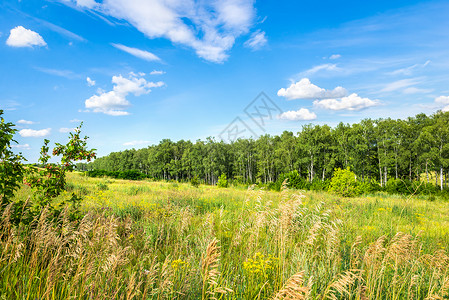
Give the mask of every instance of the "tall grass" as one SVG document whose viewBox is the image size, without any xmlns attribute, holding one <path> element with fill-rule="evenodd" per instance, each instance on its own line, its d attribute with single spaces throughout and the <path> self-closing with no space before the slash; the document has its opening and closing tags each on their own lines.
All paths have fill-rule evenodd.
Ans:
<svg viewBox="0 0 449 300">
<path fill-rule="evenodd" d="M 88 179 L 74 175 L 70 180 L 72 191 L 80 190 L 85 196 L 84 208 L 85 216 L 78 222 L 70 222 L 66 213 L 56 222 L 50 221 L 46 210 L 29 226 L 12 226 L 10 206 L 3 211 L 0 226 L 0 294 L 5 299 L 442 299 L 449 297 L 449 268 L 446 204 L 442 202 L 375 196 L 366 198 L 344 199 L 321 193 L 304 194 L 284 188 L 281 193 L 268 192 L 250 187 L 247 191 L 207 187 L 193 188 L 183 183 L 173 188 L 169 184 L 146 182 L 133 183 L 117 180 L 107 182 L 103 179 Z M 27 196 L 27 190 L 19 192 L 18 198 Z M 108 188 L 99 188 L 98 183 L 107 184 Z M 432 232 L 421 230 L 437 226 Z"/>
</svg>

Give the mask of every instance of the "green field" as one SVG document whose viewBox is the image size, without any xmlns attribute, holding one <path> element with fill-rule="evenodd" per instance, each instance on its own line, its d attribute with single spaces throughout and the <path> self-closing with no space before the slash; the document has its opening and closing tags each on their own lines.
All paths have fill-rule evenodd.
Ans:
<svg viewBox="0 0 449 300">
<path fill-rule="evenodd" d="M 202 185 L 197 188 L 185 183 L 116 180 L 105 178 L 91 178 L 72 172 L 68 177 L 68 191 L 57 199 L 62 200 L 74 192 L 83 197 L 82 209 L 85 215 L 79 223 L 72 223 L 63 217 L 57 227 L 45 219 L 45 212 L 34 226 L 11 226 L 6 209 L 2 219 L 0 269 L 0 293 L 4 299 L 271 299 L 446 299 L 449 295 L 449 204 L 441 200 L 429 201 L 426 196 L 394 196 L 379 193 L 356 198 L 343 198 L 323 192 L 304 192 L 286 189 L 281 192 L 266 191 L 245 186 L 225 188 Z M 26 199 L 31 192 L 25 185 L 17 194 L 17 199 Z"/>
</svg>

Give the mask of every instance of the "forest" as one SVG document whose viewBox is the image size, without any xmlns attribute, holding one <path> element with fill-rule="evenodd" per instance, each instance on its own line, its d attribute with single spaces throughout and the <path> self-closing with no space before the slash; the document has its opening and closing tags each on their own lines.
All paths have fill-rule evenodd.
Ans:
<svg viewBox="0 0 449 300">
<path fill-rule="evenodd" d="M 309 182 L 331 178 L 336 168 L 348 168 L 356 174 L 359 181 L 372 182 L 384 187 L 389 179 L 423 180 L 428 183 L 433 183 L 442 189 L 448 185 L 449 157 L 449 112 L 438 112 L 430 116 L 421 114 L 405 119 L 365 119 L 352 125 L 339 123 L 334 129 L 327 125 L 305 125 L 296 133 L 285 131 L 280 135 L 263 135 L 256 139 L 239 139 L 232 143 L 218 141 L 211 137 L 194 142 L 183 140 L 175 142 L 165 138 L 159 144 L 138 150 L 134 149 L 111 153 L 88 164 L 78 164 L 78 169 L 83 170 L 127 171 L 137 170 L 154 179 L 186 181 L 196 176 L 206 184 L 215 184 L 222 173 L 230 179 L 240 183 L 264 183 L 275 182 L 281 175 L 295 170 Z"/>
</svg>

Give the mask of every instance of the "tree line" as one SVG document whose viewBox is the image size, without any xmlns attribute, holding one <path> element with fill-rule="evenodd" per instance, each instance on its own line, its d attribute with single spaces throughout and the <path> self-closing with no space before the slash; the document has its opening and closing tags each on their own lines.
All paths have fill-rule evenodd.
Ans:
<svg viewBox="0 0 449 300">
<path fill-rule="evenodd" d="M 263 135 L 256 139 L 248 138 L 229 143 L 218 141 L 211 137 L 194 142 L 183 140 L 175 142 L 165 138 L 159 144 L 138 150 L 134 149 L 111 153 L 88 164 L 78 164 L 79 170 L 103 170 L 114 172 L 137 170 L 149 177 L 159 180 L 169 180 L 186 181 L 196 176 L 206 184 L 215 184 L 221 174 L 238 183 L 266 183 L 274 182 L 288 172 L 296 171 L 309 182 L 326 180 L 331 178 L 336 168 L 350 168 L 356 175 L 358 181 L 375 183 L 384 187 L 389 179 L 406 179 L 410 181 L 422 180 L 433 183 L 442 188 L 448 185 L 449 171 L 449 112 L 444 113 L 440 111 L 430 116 L 421 114 L 405 119 L 366 119 L 351 125 L 340 122 L 334 129 L 327 125 L 305 125 L 296 133 L 285 131 L 280 135 Z"/>
</svg>

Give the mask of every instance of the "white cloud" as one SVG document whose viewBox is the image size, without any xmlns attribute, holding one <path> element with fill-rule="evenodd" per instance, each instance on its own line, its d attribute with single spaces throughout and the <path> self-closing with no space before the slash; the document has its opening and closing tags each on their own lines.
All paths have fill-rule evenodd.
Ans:
<svg viewBox="0 0 449 300">
<path fill-rule="evenodd" d="M 411 66 L 404 68 L 398 69 L 392 72 L 388 73 L 390 75 L 412 75 L 413 71 L 418 68 L 423 68 L 430 64 L 432 62 L 429 60 L 422 64 L 415 64 Z"/>
<path fill-rule="evenodd" d="M 71 79 L 76 79 L 81 77 L 77 74 L 69 70 L 65 70 L 51 69 L 47 68 L 35 67 L 35 69 L 44 73 L 57 76 L 66 78 Z"/>
<path fill-rule="evenodd" d="M 329 59 L 333 60 L 336 59 L 341 58 L 341 55 L 339 54 L 334 54 L 330 56 Z"/>
<path fill-rule="evenodd" d="M 317 118 L 316 114 L 314 112 L 310 112 L 308 109 L 302 108 L 297 111 L 288 111 L 283 113 L 279 115 L 278 116 L 279 119 L 292 120 L 313 120 Z"/>
<path fill-rule="evenodd" d="M 327 90 L 319 87 L 311 83 L 308 78 L 304 78 L 299 81 L 291 84 L 288 88 L 281 88 L 277 93 L 277 95 L 287 98 L 288 100 L 299 99 L 320 99 L 339 98 L 347 95 L 347 90 L 340 86 L 339 86 L 332 90 Z"/>
<path fill-rule="evenodd" d="M 390 92 L 398 90 L 412 86 L 419 83 L 418 79 L 416 78 L 413 78 L 409 79 L 404 79 L 392 82 L 386 85 L 381 91 L 382 92 Z"/>
<path fill-rule="evenodd" d="M 47 45 L 43 38 L 38 33 L 31 30 L 27 29 L 22 26 L 18 26 L 10 30 L 10 34 L 6 42 L 6 44 L 12 47 L 24 47 L 43 46 Z"/>
<path fill-rule="evenodd" d="M 74 123 L 79 123 L 83 121 L 84 120 L 80 120 L 75 118 L 75 119 L 70 120 L 69 122 Z"/>
<path fill-rule="evenodd" d="M 251 36 L 244 44 L 245 46 L 254 50 L 257 50 L 261 48 L 265 45 L 266 45 L 267 41 L 265 34 L 265 32 L 263 31 L 257 30 L 259 31 L 254 32 Z"/>
<path fill-rule="evenodd" d="M 143 50 L 126 46 L 125 45 L 117 44 L 112 43 L 111 45 L 118 49 L 128 53 L 136 57 L 149 61 L 160 61 L 160 58 L 158 57 L 154 54 L 150 52 Z"/>
<path fill-rule="evenodd" d="M 128 78 L 122 77 L 121 75 L 112 77 L 113 90 L 108 92 L 102 92 L 89 98 L 85 102 L 85 107 L 90 111 L 108 114 L 114 116 L 120 116 L 127 115 L 130 114 L 124 110 L 132 104 L 125 98 L 130 94 L 137 96 L 150 93 L 152 88 L 156 87 L 160 87 L 164 85 L 162 81 L 156 82 L 147 82 L 146 79 L 135 74 L 131 73 Z"/>
<path fill-rule="evenodd" d="M 35 124 L 35 122 L 22 119 L 16 122 L 19 124 L 21 124 L 30 125 Z"/>
<path fill-rule="evenodd" d="M 12 148 L 15 148 L 27 150 L 31 149 L 31 148 L 29 144 L 25 144 L 21 145 L 11 145 Z"/>
<path fill-rule="evenodd" d="M 89 86 L 95 86 L 96 82 L 89 77 L 86 78 L 87 84 Z"/>
<path fill-rule="evenodd" d="M 76 0 L 76 4 L 79 6 L 91 9 L 97 6 L 99 4 L 94 0 Z"/>
<path fill-rule="evenodd" d="M 109 0 L 94 4 L 91 0 L 89 5 L 71 0 L 79 6 L 90 8 L 103 15 L 126 21 L 149 38 L 165 38 L 176 44 L 185 45 L 195 50 L 198 56 L 209 61 L 220 63 L 226 60 L 228 56 L 227 52 L 232 48 L 237 37 L 248 32 L 253 23 L 256 12 L 253 0 L 192 1 L 174 0 L 167 1 L 163 0 L 136 0 L 132 1 L 126 0 Z"/>
<path fill-rule="evenodd" d="M 134 140 L 136 141 L 132 141 L 123 143 L 124 146 L 134 146 L 138 145 L 149 144 L 150 142 L 151 141 L 139 140 Z"/>
<path fill-rule="evenodd" d="M 75 128 L 68 128 L 62 127 L 64 128 L 60 128 L 59 131 L 59 132 L 64 133 L 74 132 L 75 130 Z"/>
<path fill-rule="evenodd" d="M 448 112 L 449 110 L 449 96 L 440 96 L 436 98 L 435 97 L 435 102 L 439 107 L 444 106 L 441 110 L 444 112 Z"/>
<path fill-rule="evenodd" d="M 441 105 L 449 105 L 449 96 L 440 96 L 436 98 L 435 99 L 435 103 Z"/>
<path fill-rule="evenodd" d="M 19 134 L 23 137 L 44 137 L 50 135 L 51 131 L 51 128 L 47 128 L 47 129 L 38 130 L 28 129 L 23 129 L 19 131 Z"/>
<path fill-rule="evenodd" d="M 159 70 L 154 70 L 150 72 L 150 75 L 162 75 L 166 73 L 165 71 Z"/>
<path fill-rule="evenodd" d="M 433 91 L 432 89 L 422 89 L 414 87 L 407 87 L 409 88 L 405 88 L 402 92 L 405 94 L 412 94 L 425 93 L 429 93 Z"/>
<path fill-rule="evenodd" d="M 344 110 L 357 111 L 371 107 L 379 105 L 379 100 L 372 100 L 368 98 L 363 98 L 354 93 L 348 96 L 338 99 L 331 99 L 317 100 L 313 102 L 315 108 L 319 108 L 333 110 Z"/>
<path fill-rule="evenodd" d="M 322 71 L 328 71 L 326 72 L 333 71 L 337 71 L 339 72 L 343 70 L 340 68 L 335 64 L 322 64 L 313 67 L 307 70 L 300 73 L 299 76 L 303 77 L 312 75 Z"/>
</svg>

